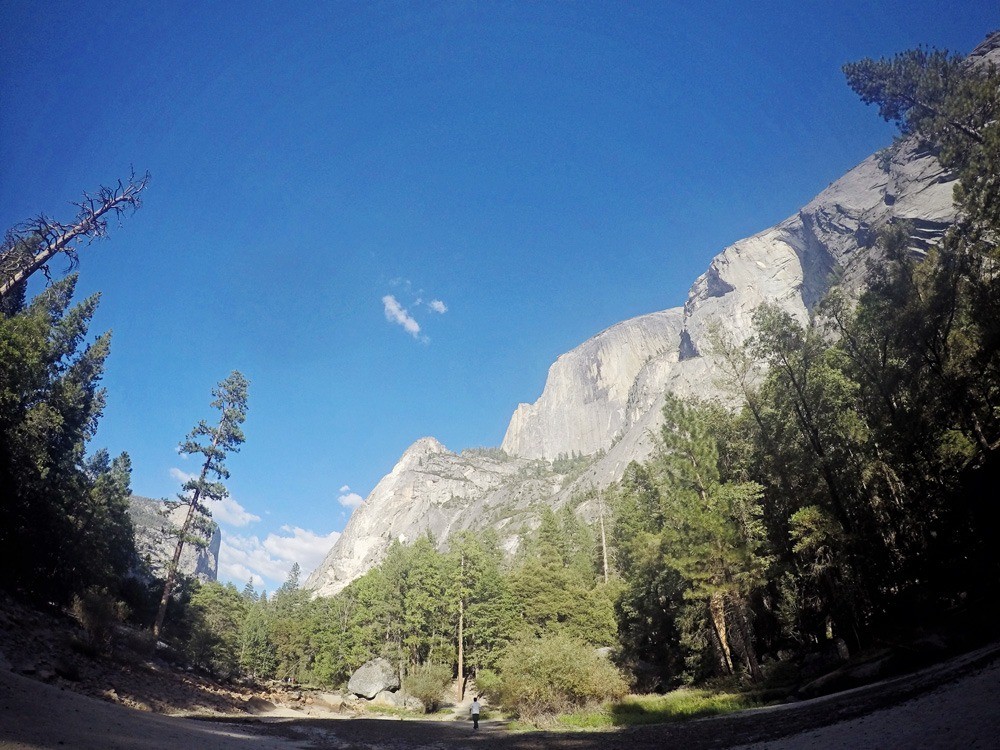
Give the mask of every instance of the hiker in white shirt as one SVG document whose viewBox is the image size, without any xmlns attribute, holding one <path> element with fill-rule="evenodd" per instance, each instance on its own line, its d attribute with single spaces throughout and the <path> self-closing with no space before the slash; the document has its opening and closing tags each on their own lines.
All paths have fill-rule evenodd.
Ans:
<svg viewBox="0 0 1000 750">
<path fill-rule="evenodd" d="M 481 707 L 478 696 L 475 696 L 470 707 L 470 711 L 474 726 L 474 730 L 478 730 Z"/>
</svg>

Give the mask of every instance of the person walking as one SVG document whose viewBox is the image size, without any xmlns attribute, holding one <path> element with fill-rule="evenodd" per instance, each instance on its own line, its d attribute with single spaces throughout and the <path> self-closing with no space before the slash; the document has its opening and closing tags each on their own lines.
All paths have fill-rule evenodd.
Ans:
<svg viewBox="0 0 1000 750">
<path fill-rule="evenodd" d="M 481 707 L 478 696 L 475 696 L 471 705 L 470 708 L 471 717 L 474 725 L 474 730 L 478 730 Z"/>
</svg>

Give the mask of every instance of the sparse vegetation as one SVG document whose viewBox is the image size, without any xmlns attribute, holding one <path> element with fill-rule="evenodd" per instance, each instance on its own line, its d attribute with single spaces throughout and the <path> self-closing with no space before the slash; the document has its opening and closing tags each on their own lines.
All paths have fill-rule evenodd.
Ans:
<svg viewBox="0 0 1000 750">
<path fill-rule="evenodd" d="M 607 702 L 598 709 L 568 712 L 558 717 L 557 725 L 561 727 L 592 730 L 616 727 L 668 723 L 725 714 L 760 706 L 761 702 L 743 692 L 719 692 L 682 688 L 663 695 L 630 695 L 620 700 Z"/>
<path fill-rule="evenodd" d="M 445 691 L 450 686 L 452 679 L 452 671 L 450 666 L 430 662 L 414 666 L 404 678 L 404 689 L 406 693 L 420 700 L 426 713 L 432 713 L 438 710 L 442 703 Z"/>
</svg>

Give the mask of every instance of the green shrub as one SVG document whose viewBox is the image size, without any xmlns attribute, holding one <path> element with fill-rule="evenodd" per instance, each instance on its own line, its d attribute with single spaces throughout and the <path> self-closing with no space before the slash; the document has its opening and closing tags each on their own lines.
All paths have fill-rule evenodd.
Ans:
<svg viewBox="0 0 1000 750">
<path fill-rule="evenodd" d="M 91 587 L 79 594 L 75 594 L 72 599 L 70 612 L 84 630 L 89 646 L 99 651 L 108 651 L 111 646 L 115 625 L 128 617 L 128 609 L 123 603 L 118 601 L 105 588 Z"/>
<path fill-rule="evenodd" d="M 476 672 L 475 687 L 477 693 L 494 702 L 500 703 L 500 691 L 501 679 L 499 674 L 493 670 L 489 669 L 481 669 Z"/>
<path fill-rule="evenodd" d="M 404 681 L 404 688 L 407 694 L 416 698 L 423 703 L 425 712 L 429 713 L 435 711 L 440 707 L 444 692 L 451 683 L 452 679 L 452 671 L 450 667 L 441 664 L 428 663 L 411 668 Z"/>
<path fill-rule="evenodd" d="M 525 639 L 509 645 L 500 661 L 499 684 L 489 690 L 503 706 L 515 714 L 532 720 L 594 703 L 621 698 L 627 691 L 625 680 L 613 665 L 586 643 L 562 633 L 541 639 Z M 480 689 L 486 692 L 479 681 Z"/>
</svg>

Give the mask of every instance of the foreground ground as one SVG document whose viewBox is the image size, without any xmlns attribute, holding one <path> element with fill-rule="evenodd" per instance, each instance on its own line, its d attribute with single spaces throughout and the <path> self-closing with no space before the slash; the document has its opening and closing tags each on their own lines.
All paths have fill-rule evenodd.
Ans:
<svg viewBox="0 0 1000 750">
<path fill-rule="evenodd" d="M 908 676 L 827 697 L 701 721 L 591 733 L 509 733 L 502 725 L 488 722 L 475 734 L 468 722 L 356 718 L 288 718 L 280 712 L 245 719 L 191 719 L 159 715 L 118 705 L 5 671 L 0 672 L 0 748 L 49 748 L 175 750 L 179 747 L 254 750 L 279 750 L 315 748 L 413 750 L 486 746 L 513 750 L 682 747 L 688 750 L 719 748 L 766 750 L 854 748 L 997 748 L 1000 724 L 995 698 L 1000 692 L 1000 646 L 994 645 Z"/>
<path fill-rule="evenodd" d="M 517 750 L 615 748 L 741 748 L 745 750 L 788 750 L 792 748 L 1000 748 L 1000 712 L 995 709 L 1000 687 L 1000 641 L 913 674 L 826 697 L 698 721 L 588 733 L 512 733 L 501 723 L 487 720 L 477 734 L 472 731 L 465 705 L 427 721 L 415 715 L 391 719 L 372 717 L 362 702 L 327 693 L 302 691 L 275 684 L 269 686 L 222 683 L 128 650 L 128 637 L 117 638 L 113 657 L 101 656 L 80 644 L 85 634 L 60 611 L 39 612 L 0 595 L 0 748 L 83 748 L 157 750 L 182 747 L 257 750 L 300 748 L 423 750 L 485 746 Z M 951 654 L 983 643 L 986 639 L 955 639 Z"/>
</svg>

